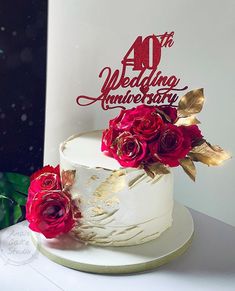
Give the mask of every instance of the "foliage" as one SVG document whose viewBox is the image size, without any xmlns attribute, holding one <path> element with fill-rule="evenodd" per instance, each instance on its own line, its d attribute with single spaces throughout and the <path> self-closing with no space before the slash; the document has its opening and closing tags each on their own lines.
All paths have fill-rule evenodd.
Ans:
<svg viewBox="0 0 235 291">
<path fill-rule="evenodd" d="M 29 184 L 29 177 L 27 176 L 16 173 L 4 172 L 0 172 L 0 229 L 4 228 L 21 221 L 25 219 L 25 205 L 27 200 L 27 196 Z"/>
</svg>

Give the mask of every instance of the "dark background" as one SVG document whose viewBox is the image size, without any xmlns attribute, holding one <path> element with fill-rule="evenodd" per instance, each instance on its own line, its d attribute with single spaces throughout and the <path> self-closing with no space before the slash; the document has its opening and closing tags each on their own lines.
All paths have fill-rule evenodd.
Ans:
<svg viewBox="0 0 235 291">
<path fill-rule="evenodd" d="M 45 105 L 46 69 L 46 50 L 47 28 L 47 1 L 43 0 L 38 1 L 28 0 L 14 1 L 16 0 L 1 0 L 0 3 L 0 172 L 14 172 L 29 175 L 42 166 L 43 160 L 44 127 Z"/>
</svg>

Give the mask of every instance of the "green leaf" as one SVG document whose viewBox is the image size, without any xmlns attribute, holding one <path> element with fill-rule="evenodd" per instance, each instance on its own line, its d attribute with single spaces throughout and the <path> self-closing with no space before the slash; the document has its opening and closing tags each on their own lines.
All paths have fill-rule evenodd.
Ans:
<svg viewBox="0 0 235 291">
<path fill-rule="evenodd" d="M 17 192 L 13 192 L 12 194 L 11 192 L 11 196 L 14 201 L 18 204 L 22 206 L 24 206 L 25 205 L 27 200 L 27 196 L 26 196 L 21 193 Z"/>
<path fill-rule="evenodd" d="M 0 229 L 4 228 L 16 223 L 22 218 L 22 211 L 21 206 L 10 199 L 1 195 L 0 200 Z"/>
<path fill-rule="evenodd" d="M 13 190 L 13 188 L 11 184 L 7 182 L 8 181 L 4 178 L 5 179 L 1 179 L 0 182 L 0 193 L 6 195 L 4 196 L 9 196 Z"/>
<path fill-rule="evenodd" d="M 0 180 L 0 229 L 7 227 L 24 219 L 25 208 L 24 206 L 27 199 L 28 189 L 30 181 L 29 177 L 20 174 L 7 172 L 8 173 L 1 173 Z"/>
<path fill-rule="evenodd" d="M 10 203 L 14 203 L 15 202 L 8 197 L 4 195 L 0 194 L 0 199 L 6 199 L 10 201 L 12 202 Z"/>
<path fill-rule="evenodd" d="M 22 213 L 20 205 L 19 206 L 18 204 L 14 206 L 13 211 L 13 222 L 14 224 L 18 222 L 22 215 Z"/>
<path fill-rule="evenodd" d="M 10 210 L 10 205 L 9 200 L 1 198 L 0 201 L 0 229 L 7 227 L 11 225 L 10 216 L 11 211 Z"/>
<path fill-rule="evenodd" d="M 25 194 L 27 194 L 30 181 L 29 177 L 20 174 L 14 173 L 5 173 L 5 177 L 7 182 L 11 183 L 13 187 L 15 190 Z"/>
</svg>

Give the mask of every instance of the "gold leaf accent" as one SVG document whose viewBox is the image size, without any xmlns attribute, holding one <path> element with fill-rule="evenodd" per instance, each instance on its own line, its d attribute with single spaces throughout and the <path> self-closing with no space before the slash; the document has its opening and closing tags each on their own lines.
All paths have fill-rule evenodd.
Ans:
<svg viewBox="0 0 235 291">
<path fill-rule="evenodd" d="M 154 184 L 158 182 L 163 176 L 163 174 L 159 175 L 158 174 L 155 178 L 150 180 L 151 184 Z"/>
<path fill-rule="evenodd" d="M 181 117 L 186 117 L 199 113 L 202 109 L 204 102 L 203 88 L 201 88 L 199 89 L 193 90 L 187 93 L 186 95 L 182 96 L 179 102 L 177 112 L 178 110 L 178 116 Z"/>
<path fill-rule="evenodd" d="M 143 179 L 145 175 L 145 171 L 144 173 L 142 173 L 137 176 L 131 180 L 129 181 L 128 186 L 130 188 L 134 187 L 134 186 L 143 180 L 142 177 Z"/>
<path fill-rule="evenodd" d="M 106 212 L 105 211 L 101 206 L 96 206 L 98 207 L 94 207 L 92 210 L 95 214 L 96 215 L 102 215 Z"/>
<path fill-rule="evenodd" d="M 191 115 L 191 116 L 183 118 L 179 118 L 175 124 L 178 126 L 184 125 L 185 126 L 193 125 L 196 124 L 200 124 L 200 121 L 193 115 Z"/>
<path fill-rule="evenodd" d="M 196 172 L 196 168 L 193 162 L 190 158 L 186 157 L 185 158 L 180 160 L 180 164 L 187 175 L 195 182 Z"/>
<path fill-rule="evenodd" d="M 209 166 L 214 166 L 219 165 L 224 161 L 230 158 L 231 158 L 230 154 L 217 145 L 211 145 L 207 142 L 205 142 L 193 148 L 188 155 L 192 160 L 201 162 L 208 165 Z"/>
<path fill-rule="evenodd" d="M 96 175 L 93 175 L 87 180 L 86 185 L 89 186 L 94 182 L 100 178 Z"/>
<path fill-rule="evenodd" d="M 65 170 L 67 171 L 62 170 L 61 179 L 62 184 L 62 188 L 66 190 L 70 189 L 74 183 L 75 179 L 76 170 Z"/>
<path fill-rule="evenodd" d="M 96 189 L 93 195 L 97 198 L 103 200 L 108 196 L 109 196 L 112 194 L 120 192 L 125 186 L 125 171 L 123 170 L 116 170 L 118 171 L 113 171 L 111 175 L 107 177 L 105 181 L 100 184 Z"/>
<path fill-rule="evenodd" d="M 210 147 L 211 145 L 206 141 L 207 140 L 203 138 L 199 140 L 200 141 L 195 142 L 194 147 L 199 146 L 200 146 L 204 143 L 207 143 Z"/>
<path fill-rule="evenodd" d="M 97 175 L 93 175 L 89 178 L 92 180 L 96 180 L 99 179 Z"/>
<path fill-rule="evenodd" d="M 153 179 L 158 175 L 169 174 L 170 172 L 168 168 L 164 165 L 160 163 L 152 163 L 154 164 L 146 165 L 145 164 L 144 169 L 147 175 L 151 177 Z"/>
<path fill-rule="evenodd" d="M 109 207 L 111 206 L 115 206 L 115 205 L 119 204 L 120 201 L 119 200 L 117 196 L 113 196 L 112 198 L 108 199 L 105 201 L 105 205 Z"/>
</svg>

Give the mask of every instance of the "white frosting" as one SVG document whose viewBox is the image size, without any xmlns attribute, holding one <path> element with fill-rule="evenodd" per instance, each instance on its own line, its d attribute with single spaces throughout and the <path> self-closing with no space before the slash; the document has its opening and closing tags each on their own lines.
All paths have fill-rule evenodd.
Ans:
<svg viewBox="0 0 235 291">
<path fill-rule="evenodd" d="M 77 200 L 82 214 L 82 218 L 79 224 L 73 231 L 74 235 L 90 244 L 104 245 L 133 245 L 143 243 L 157 237 L 172 224 L 173 194 L 173 177 L 172 173 L 160 176 L 154 180 L 147 176 L 143 170 L 130 168 L 122 169 L 116 160 L 105 155 L 100 151 L 101 143 L 101 131 L 94 131 L 71 137 L 60 146 L 60 163 L 61 171 L 76 171 L 73 185 L 69 189 L 73 199 Z"/>
<path fill-rule="evenodd" d="M 105 169 L 115 170 L 120 168 L 119 163 L 114 159 L 110 157 L 105 155 L 101 150 L 101 137 L 102 131 L 93 131 L 82 135 L 78 135 L 78 137 L 74 136 L 68 139 L 70 141 L 65 143 L 66 145 L 62 153 L 65 159 L 73 163 L 73 164 L 82 165 L 93 168 L 98 167 L 107 168 Z"/>
</svg>

